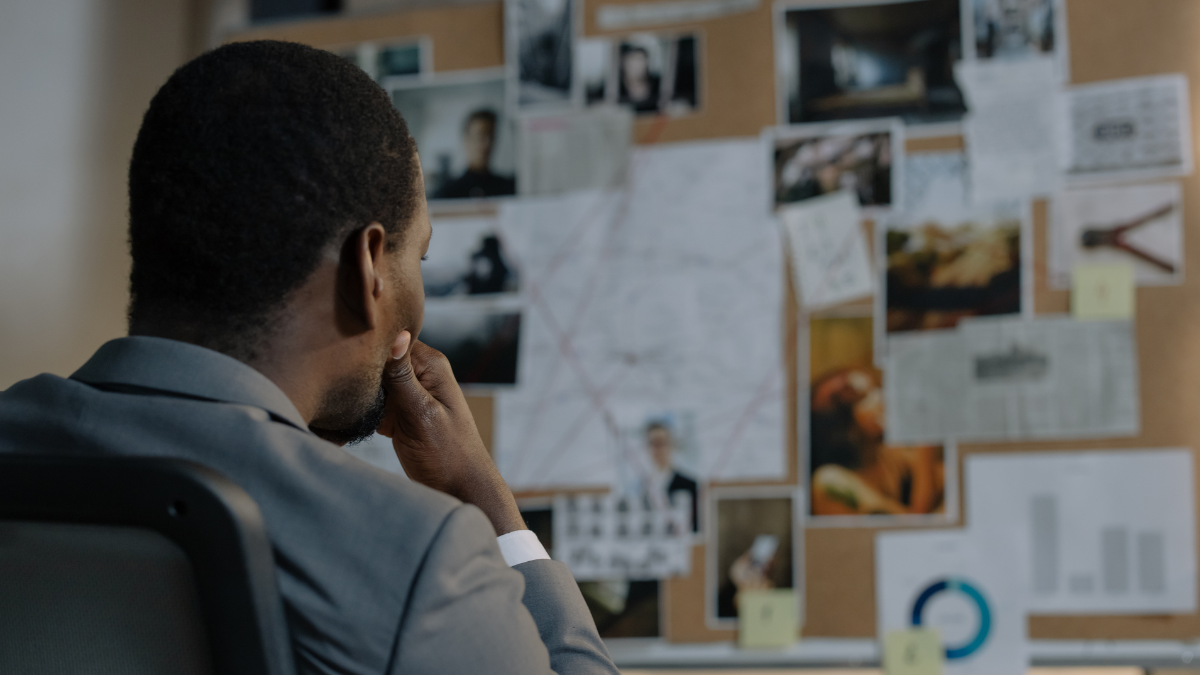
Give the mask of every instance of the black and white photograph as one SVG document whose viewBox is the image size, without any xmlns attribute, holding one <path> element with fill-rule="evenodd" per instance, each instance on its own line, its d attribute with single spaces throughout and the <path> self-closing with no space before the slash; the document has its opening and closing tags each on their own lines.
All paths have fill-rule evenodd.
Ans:
<svg viewBox="0 0 1200 675">
<path fill-rule="evenodd" d="M 602 638 L 651 638 L 660 637 L 660 581 L 656 579 L 644 580 L 611 579 L 576 582 Z M 553 509 L 547 504 L 532 499 L 519 502 L 521 514 L 527 526 L 550 553 L 554 556 L 553 519 Z"/>
<path fill-rule="evenodd" d="M 904 126 L 896 118 L 869 122 L 803 125 L 778 128 L 768 133 L 773 154 L 773 202 L 776 207 L 842 191 L 850 191 L 856 195 L 863 208 L 894 208 L 899 200 L 904 147 Z"/>
<path fill-rule="evenodd" d="M 737 488 L 713 488 L 708 503 L 710 528 L 706 565 L 707 625 L 714 629 L 736 628 L 737 624 L 739 592 L 778 589 L 797 589 L 798 617 L 803 607 L 801 582 L 803 559 L 799 538 L 793 535 L 802 527 L 803 491 L 791 486 L 765 486 Z"/>
<path fill-rule="evenodd" d="M 567 104 L 571 102 L 575 72 L 574 47 L 577 18 L 573 0 L 506 0 L 505 9 L 507 62 L 516 91 L 512 93 L 517 108 Z"/>
<path fill-rule="evenodd" d="M 520 308 L 514 305 L 466 301 L 428 302 L 425 307 L 424 322 L 419 337 L 421 341 L 442 352 L 450 362 L 456 380 L 464 386 L 481 385 L 513 385 L 517 383 L 517 367 L 521 317 Z"/>
<path fill-rule="evenodd" d="M 496 220 L 492 218 L 440 218 L 432 220 L 432 236 L 422 267 L 425 295 L 428 300 L 469 296 L 490 297 L 518 292 L 519 275 L 499 232 Z"/>
<path fill-rule="evenodd" d="M 577 41 L 576 54 L 580 81 L 583 91 L 582 101 L 588 106 L 614 102 L 616 97 L 615 79 L 613 75 L 614 67 L 613 44 L 611 40 L 604 38 L 583 38 Z"/>
<path fill-rule="evenodd" d="M 699 38 L 696 33 L 674 34 L 637 33 L 620 38 L 616 50 L 617 103 L 632 108 L 638 115 L 663 114 L 675 116 L 689 114 L 700 106 Z"/>
<path fill-rule="evenodd" d="M 776 10 L 777 91 L 780 122 L 790 124 L 831 120 L 898 116 L 908 123 L 956 122 L 966 110 L 964 99 L 954 79 L 953 64 L 962 57 L 960 0 L 913 0 L 829 7 L 779 6 Z"/>
<path fill-rule="evenodd" d="M 963 7 L 966 15 L 964 23 L 972 32 L 967 41 L 974 50 L 975 58 L 1001 60 L 1027 58 L 1033 56 L 1054 54 L 1060 38 L 1057 26 L 1064 8 L 1061 0 L 963 0 Z"/>
<path fill-rule="evenodd" d="M 407 123 L 410 133 L 416 141 L 424 175 L 426 194 L 430 200 L 455 200 L 510 196 L 516 193 L 515 160 L 515 136 L 512 125 L 505 113 L 505 82 L 499 70 L 489 70 L 473 73 L 458 73 L 427 82 L 417 81 L 399 83 L 390 88 L 393 103 Z"/>
</svg>

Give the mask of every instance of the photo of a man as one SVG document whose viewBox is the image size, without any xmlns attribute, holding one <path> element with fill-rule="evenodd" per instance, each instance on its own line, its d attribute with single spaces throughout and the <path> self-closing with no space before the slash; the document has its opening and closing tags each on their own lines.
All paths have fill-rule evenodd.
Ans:
<svg viewBox="0 0 1200 675">
<path fill-rule="evenodd" d="M 491 161 L 495 145 L 498 117 L 495 111 L 485 108 L 476 110 L 469 114 L 463 126 L 462 145 L 467 161 L 467 169 L 456 178 L 445 183 L 433 194 L 435 199 L 451 199 L 474 198 L 509 195 L 516 194 L 515 178 L 492 172 Z"/>
<path fill-rule="evenodd" d="M 677 442 L 669 421 L 662 419 L 654 419 L 645 426 L 645 446 L 655 471 L 643 487 L 648 497 L 653 490 L 656 495 L 665 495 L 669 503 L 679 494 L 686 495 L 691 503 L 692 532 L 698 532 L 697 504 L 698 490 L 697 482 L 674 466 L 673 458 Z"/>
<path fill-rule="evenodd" d="M 420 157 L 427 199 L 445 203 L 454 200 L 489 198 L 516 194 L 516 156 L 515 129 L 505 114 L 506 86 L 501 70 L 484 69 L 439 75 L 433 78 L 393 78 L 388 87 L 394 106 L 407 121 L 411 135 L 421 149 Z"/>
</svg>

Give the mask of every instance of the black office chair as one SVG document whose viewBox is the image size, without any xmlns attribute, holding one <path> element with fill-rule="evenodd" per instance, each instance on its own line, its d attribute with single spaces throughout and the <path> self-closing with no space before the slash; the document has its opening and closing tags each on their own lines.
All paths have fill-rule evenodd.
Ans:
<svg viewBox="0 0 1200 675">
<path fill-rule="evenodd" d="M 183 460 L 63 456 L 0 456 L 0 672 L 26 675 L 92 673 L 135 675 L 294 675 L 291 647 L 279 597 L 272 552 L 258 506 L 243 490 L 213 470 Z"/>
</svg>

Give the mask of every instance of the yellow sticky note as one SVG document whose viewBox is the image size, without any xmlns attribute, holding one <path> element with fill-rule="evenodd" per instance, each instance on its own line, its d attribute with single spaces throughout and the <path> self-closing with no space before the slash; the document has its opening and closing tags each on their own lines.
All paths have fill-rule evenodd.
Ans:
<svg viewBox="0 0 1200 675">
<path fill-rule="evenodd" d="M 772 589 L 766 590 L 741 591 L 737 595 L 739 638 L 739 646 L 743 648 L 759 648 L 786 647 L 796 642 L 798 636 L 797 597 L 794 589 Z"/>
<path fill-rule="evenodd" d="M 944 650 L 939 636 L 936 630 L 925 628 L 915 628 L 907 630 L 888 631 L 884 636 L 883 668 L 886 675 L 943 675 Z"/>
<path fill-rule="evenodd" d="M 1072 284 L 1071 299 L 1072 313 L 1076 319 L 1128 319 L 1134 317 L 1135 293 L 1134 269 L 1131 265 L 1117 263 L 1076 265 L 1072 270 Z"/>
</svg>

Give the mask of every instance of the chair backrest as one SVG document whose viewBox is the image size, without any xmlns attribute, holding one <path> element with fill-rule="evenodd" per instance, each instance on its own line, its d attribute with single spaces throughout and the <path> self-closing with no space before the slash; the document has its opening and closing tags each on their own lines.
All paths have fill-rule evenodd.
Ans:
<svg viewBox="0 0 1200 675">
<path fill-rule="evenodd" d="M 272 552 L 259 508 L 243 490 L 213 470 L 181 459 L 0 455 L 0 673 L 46 674 L 79 672 L 163 675 L 294 675 L 291 646 L 279 596 Z"/>
</svg>

